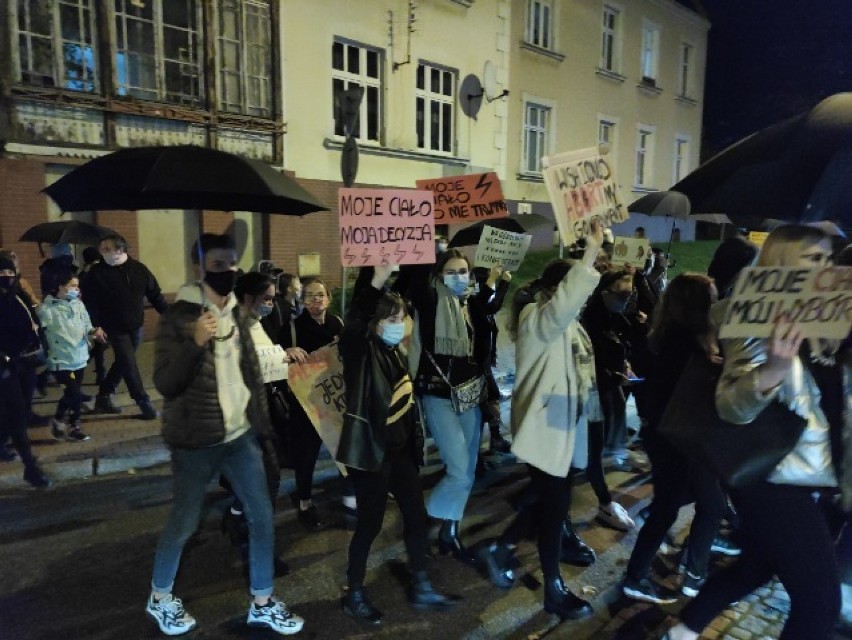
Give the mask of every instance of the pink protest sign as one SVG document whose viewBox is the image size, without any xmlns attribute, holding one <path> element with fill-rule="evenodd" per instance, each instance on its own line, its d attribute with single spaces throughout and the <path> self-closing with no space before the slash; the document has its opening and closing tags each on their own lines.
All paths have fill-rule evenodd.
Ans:
<svg viewBox="0 0 852 640">
<path fill-rule="evenodd" d="M 394 264 L 430 264 L 435 262 L 433 193 L 425 190 L 340 188 L 338 193 L 339 197 L 340 252 L 342 265 L 348 267 L 372 266 Z"/>
<path fill-rule="evenodd" d="M 509 214 L 502 191 L 501 184 L 495 172 L 479 173 L 433 179 L 416 180 L 417 188 L 428 189 L 434 193 L 435 211 L 435 220 L 437 224 L 455 224 L 476 221 L 484 219 L 508 218 Z"/>
</svg>

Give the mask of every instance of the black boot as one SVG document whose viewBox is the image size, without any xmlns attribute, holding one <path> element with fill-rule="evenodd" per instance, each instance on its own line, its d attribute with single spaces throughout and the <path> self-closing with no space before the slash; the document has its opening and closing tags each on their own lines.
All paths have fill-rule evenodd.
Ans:
<svg viewBox="0 0 852 640">
<path fill-rule="evenodd" d="M 513 586 L 515 579 L 514 572 L 511 566 L 513 552 L 506 545 L 496 542 L 488 546 L 483 546 L 479 551 L 478 556 L 487 573 L 489 578 L 494 585 L 500 588 L 508 589 Z"/>
<path fill-rule="evenodd" d="M 377 626 L 382 623 L 382 613 L 369 602 L 364 586 L 350 586 L 342 598 L 342 607 L 344 614 L 366 624 Z"/>
<path fill-rule="evenodd" d="M 593 609 L 589 603 L 577 597 L 566 588 L 561 577 L 557 576 L 552 578 L 545 578 L 544 610 L 557 615 L 562 619 L 581 619 L 592 615 Z"/>
<path fill-rule="evenodd" d="M 580 567 L 587 567 L 594 563 L 596 559 L 596 555 L 593 549 L 588 546 L 577 534 L 569 520 L 563 521 L 560 558 L 565 563 Z"/>
<path fill-rule="evenodd" d="M 408 588 L 408 600 L 412 607 L 418 610 L 425 611 L 444 611 L 453 608 L 462 598 L 456 595 L 445 595 L 435 590 L 425 571 L 418 571 L 413 574 L 412 580 Z"/>
<path fill-rule="evenodd" d="M 248 526 L 243 514 L 235 514 L 230 508 L 226 508 L 223 514 L 221 525 L 222 532 L 228 536 L 232 545 L 236 547 L 247 547 L 248 543 Z"/>
<path fill-rule="evenodd" d="M 25 467 L 23 479 L 35 488 L 42 489 L 50 488 L 53 484 L 52 482 L 35 462 L 32 462 Z"/>
<path fill-rule="evenodd" d="M 478 564 L 474 555 L 467 550 L 458 537 L 458 532 L 459 522 L 454 520 L 444 520 L 438 535 L 438 549 L 440 554 L 444 555 L 450 552 L 455 559 L 474 567 Z"/>
</svg>

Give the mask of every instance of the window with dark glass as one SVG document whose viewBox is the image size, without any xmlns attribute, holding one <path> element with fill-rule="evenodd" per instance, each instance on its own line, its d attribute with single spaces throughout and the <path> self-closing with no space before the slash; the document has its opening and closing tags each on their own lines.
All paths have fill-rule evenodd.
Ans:
<svg viewBox="0 0 852 640">
<path fill-rule="evenodd" d="M 364 92 L 359 111 L 359 116 L 353 131 L 349 132 L 351 136 L 361 141 L 380 142 L 382 121 L 382 103 L 381 99 L 383 55 L 381 50 L 336 39 L 332 45 L 332 74 L 333 116 L 335 124 L 335 135 L 342 136 L 346 135 L 343 118 L 339 117 L 343 102 L 343 92 L 355 86 L 363 87 Z"/>
<path fill-rule="evenodd" d="M 424 63 L 419 63 L 417 68 L 415 94 L 416 106 L 416 125 L 417 147 L 421 149 L 449 154 L 453 152 L 454 130 L 454 108 L 456 88 L 456 72 Z"/>
</svg>

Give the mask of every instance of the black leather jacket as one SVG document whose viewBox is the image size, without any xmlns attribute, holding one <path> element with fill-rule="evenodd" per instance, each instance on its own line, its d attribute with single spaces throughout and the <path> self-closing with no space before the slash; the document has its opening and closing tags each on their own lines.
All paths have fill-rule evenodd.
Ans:
<svg viewBox="0 0 852 640">
<path fill-rule="evenodd" d="M 394 380 L 388 380 L 387 372 L 398 370 L 406 360 L 396 347 L 388 347 L 367 326 L 383 293 L 369 285 L 360 289 L 353 301 L 340 338 L 340 351 L 343 364 L 347 406 L 336 460 L 347 466 L 376 473 L 381 470 L 387 447 L 385 433 Z M 400 427 L 408 429 L 410 436 L 405 444 L 418 464 L 422 466 L 424 441 L 415 404 L 402 420 L 408 421 Z"/>
</svg>

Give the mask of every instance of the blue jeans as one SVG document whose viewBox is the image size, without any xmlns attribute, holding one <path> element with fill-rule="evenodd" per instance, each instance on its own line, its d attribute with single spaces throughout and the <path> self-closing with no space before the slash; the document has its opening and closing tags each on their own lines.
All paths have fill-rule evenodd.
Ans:
<svg viewBox="0 0 852 640">
<path fill-rule="evenodd" d="M 152 589 L 158 592 L 171 592 L 184 545 L 195 531 L 198 525 L 208 484 L 221 473 L 229 480 L 236 495 L 242 501 L 249 531 L 249 569 L 251 593 L 256 596 L 267 596 L 273 594 L 273 554 L 274 536 L 273 515 L 260 448 L 253 433 L 248 432 L 235 440 L 224 444 L 198 449 L 172 449 L 173 505 L 167 524 L 159 539 L 154 562 Z"/>
<path fill-rule="evenodd" d="M 477 406 L 460 415 L 455 414 L 450 399 L 425 394 L 422 398 L 422 406 L 428 428 L 434 439 L 440 456 L 446 467 L 445 476 L 432 490 L 427 503 L 427 512 L 431 517 L 447 520 L 461 520 L 475 479 L 475 472 L 481 434 L 481 409 Z"/>
</svg>

